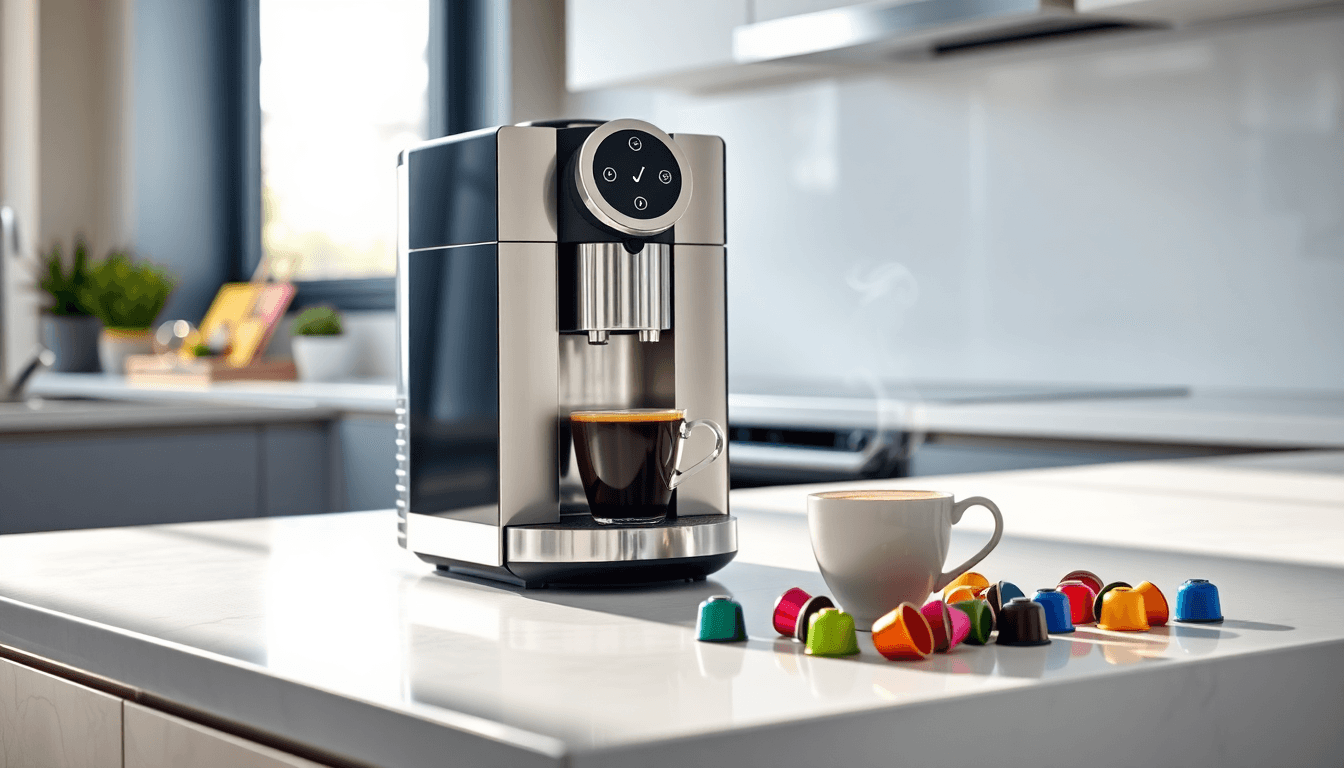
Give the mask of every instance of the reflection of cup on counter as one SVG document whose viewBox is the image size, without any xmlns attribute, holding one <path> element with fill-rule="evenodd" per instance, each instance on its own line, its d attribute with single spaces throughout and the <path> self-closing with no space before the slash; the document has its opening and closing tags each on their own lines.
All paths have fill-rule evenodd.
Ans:
<svg viewBox="0 0 1344 768">
<path fill-rule="evenodd" d="M 808 523 L 813 551 L 825 581 L 842 609 L 854 616 L 857 629 L 869 630 L 873 622 L 903 602 L 922 606 L 930 594 L 940 590 L 980 561 L 996 546 L 1002 535 L 1003 519 L 995 503 L 978 496 L 955 502 L 951 494 L 933 491 L 874 490 L 819 493 L 808 496 Z M 995 530 L 987 544 L 971 558 L 947 572 L 942 571 L 949 549 L 951 528 L 972 505 L 986 507 L 995 519 Z"/>
</svg>

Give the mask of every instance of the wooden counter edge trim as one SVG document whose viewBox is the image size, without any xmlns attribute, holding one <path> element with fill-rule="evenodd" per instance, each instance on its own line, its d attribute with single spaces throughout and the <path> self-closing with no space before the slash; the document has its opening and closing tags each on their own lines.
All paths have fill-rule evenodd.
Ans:
<svg viewBox="0 0 1344 768">
<path fill-rule="evenodd" d="M 334 768 L 378 768 L 371 764 L 357 761 L 214 715 L 167 699 L 152 693 L 134 688 L 110 679 L 0 643 L 0 658 L 103 692 L 182 719 Z"/>
</svg>

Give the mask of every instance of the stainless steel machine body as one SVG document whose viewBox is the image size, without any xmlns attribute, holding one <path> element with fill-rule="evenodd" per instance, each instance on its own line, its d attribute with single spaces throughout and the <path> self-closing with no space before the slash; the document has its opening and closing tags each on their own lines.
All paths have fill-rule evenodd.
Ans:
<svg viewBox="0 0 1344 768">
<path fill-rule="evenodd" d="M 520 585 L 637 583 L 703 577 L 726 564 L 736 553 L 736 521 L 728 512 L 728 461 L 716 462 L 678 487 L 667 523 L 648 527 L 600 527 L 592 520 L 578 475 L 569 427 L 569 412 L 582 408 L 677 407 L 727 426 L 724 144 L 717 136 L 669 135 L 641 121 L 503 126 L 427 142 L 403 152 L 399 159 L 398 310 L 399 354 L 397 501 L 402 545 L 442 569 Z M 707 454 L 713 446 L 707 435 L 695 434 L 685 452 L 691 457 Z"/>
</svg>

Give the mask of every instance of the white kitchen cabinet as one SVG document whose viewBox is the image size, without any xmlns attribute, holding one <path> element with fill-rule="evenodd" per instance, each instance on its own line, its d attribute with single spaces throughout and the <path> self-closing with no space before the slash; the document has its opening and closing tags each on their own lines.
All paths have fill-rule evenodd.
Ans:
<svg viewBox="0 0 1344 768">
<path fill-rule="evenodd" d="M 1322 4 L 1322 0 L 1075 0 L 1075 9 L 1081 13 L 1089 13 L 1130 20 L 1172 24 L 1177 26 L 1231 18 L 1242 17 Z"/>
<path fill-rule="evenodd" d="M 5 659 L 0 659 L 0 768 L 122 768 L 122 699 Z"/>
<path fill-rule="evenodd" d="M 752 23 L 765 21 L 797 15 L 829 10 L 855 4 L 853 0 L 754 0 Z"/>
<path fill-rule="evenodd" d="M 125 703 L 125 768 L 180 768 L 184 766 L 195 768 L 324 768 L 320 764 L 210 728 L 130 702 Z"/>
<path fill-rule="evenodd" d="M 572 91 L 631 84 L 687 84 L 716 71 L 736 67 L 732 55 L 732 29 L 749 21 L 749 0 L 569 0 L 566 4 L 566 85 Z"/>
</svg>

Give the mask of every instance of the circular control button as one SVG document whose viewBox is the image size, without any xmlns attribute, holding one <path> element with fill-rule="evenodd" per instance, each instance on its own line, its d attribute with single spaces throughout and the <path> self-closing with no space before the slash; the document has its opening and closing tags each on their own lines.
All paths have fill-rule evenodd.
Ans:
<svg viewBox="0 0 1344 768">
<path fill-rule="evenodd" d="M 594 153 L 592 167 L 594 174 L 605 181 L 599 193 L 612 207 L 625 215 L 642 220 L 652 219 L 668 213 L 677 202 L 682 189 L 681 168 L 669 147 L 655 136 L 639 130 L 622 130 L 614 133 L 599 143 Z"/>
<path fill-rule="evenodd" d="M 575 194 L 594 223 L 623 235 L 644 238 L 666 231 L 686 213 L 693 191 L 693 178 L 685 155 L 676 141 L 657 127 L 641 120 L 619 119 L 595 127 L 569 162 L 566 172 Z"/>
</svg>

